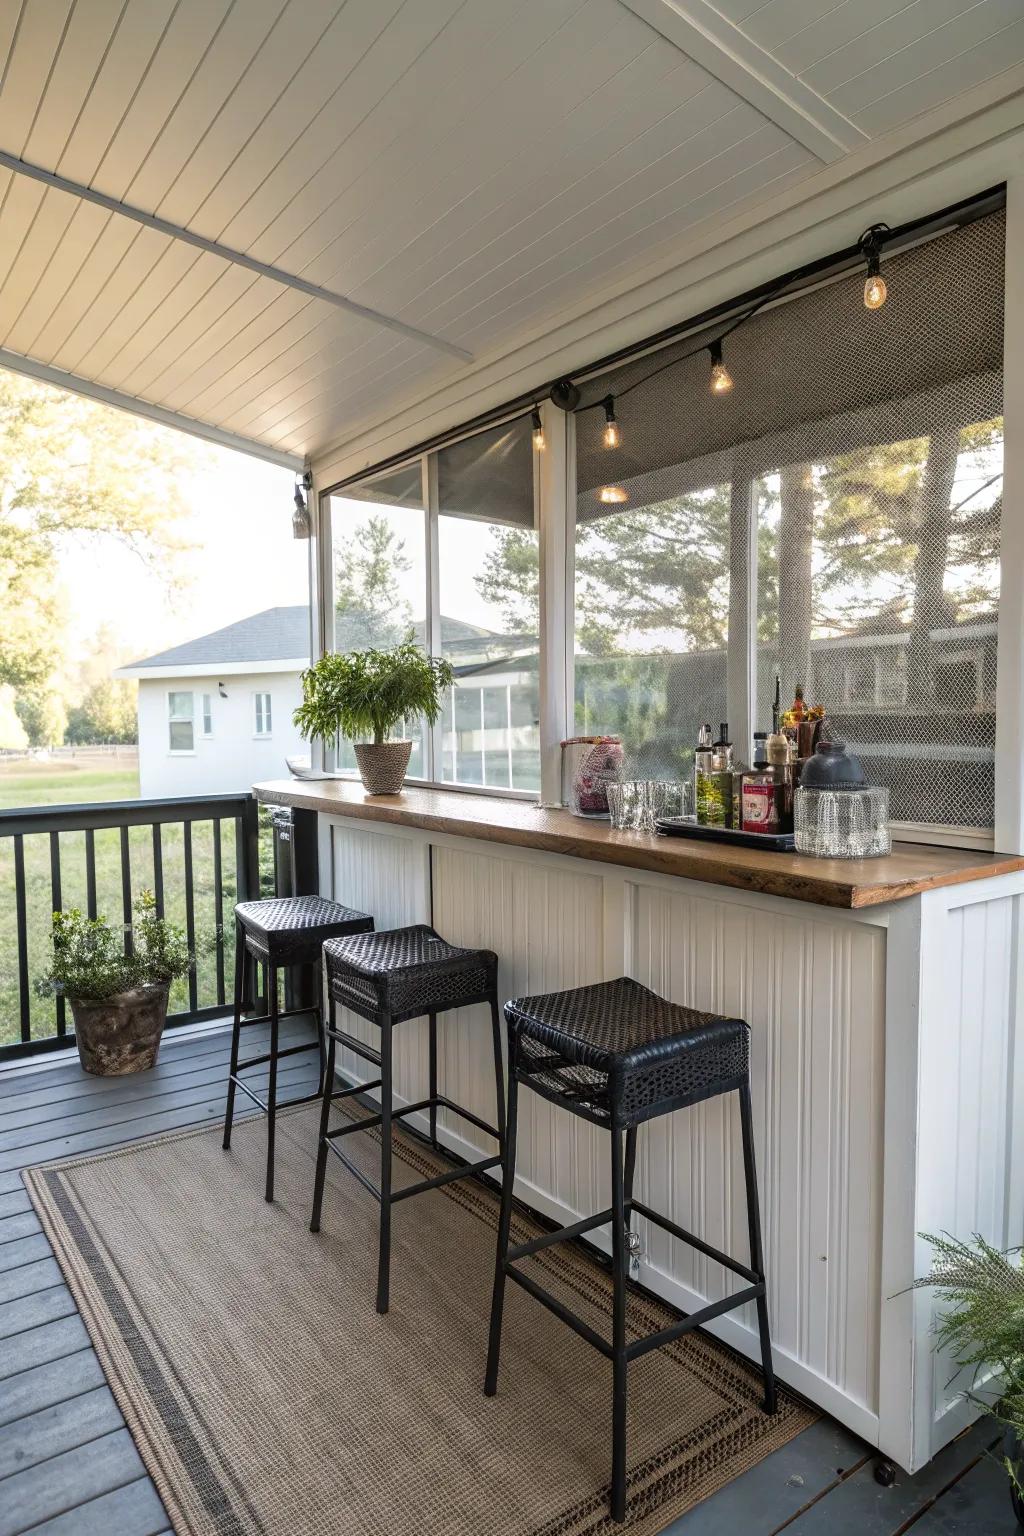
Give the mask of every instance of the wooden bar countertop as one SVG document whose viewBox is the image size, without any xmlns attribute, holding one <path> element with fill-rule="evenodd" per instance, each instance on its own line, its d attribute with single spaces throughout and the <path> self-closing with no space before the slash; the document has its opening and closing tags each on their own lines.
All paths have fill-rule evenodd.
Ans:
<svg viewBox="0 0 1024 1536">
<path fill-rule="evenodd" d="M 896 842 L 889 856 L 865 860 L 821 860 L 794 853 L 781 853 L 612 829 L 607 821 L 580 819 L 564 809 L 541 808 L 533 802 L 409 785 L 397 796 L 368 796 L 358 780 L 284 780 L 256 784 L 253 791 L 261 802 L 529 848 L 840 908 L 861 908 L 904 899 L 926 890 L 1024 870 L 1024 857 Z"/>
</svg>

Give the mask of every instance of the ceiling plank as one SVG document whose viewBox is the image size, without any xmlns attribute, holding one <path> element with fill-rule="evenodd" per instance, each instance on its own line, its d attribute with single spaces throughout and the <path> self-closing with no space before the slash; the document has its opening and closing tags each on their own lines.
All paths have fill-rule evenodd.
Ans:
<svg viewBox="0 0 1024 1536">
<path fill-rule="evenodd" d="M 443 338 L 425 333 L 392 316 L 386 315 L 294 274 L 255 259 L 162 218 L 23 160 L 0 149 L 0 165 L 21 176 L 94 204 L 110 212 L 172 239 L 190 245 L 287 287 L 294 289 L 405 336 L 465 361 L 472 361 L 471 354 Z"/>
<path fill-rule="evenodd" d="M 70 373 L 0 347 L 0 367 L 154 421 L 162 425 L 182 431 L 223 447 L 227 447 L 298 472 L 304 468 L 303 458 L 263 442 L 247 439 L 210 423 L 178 414 L 149 401 L 125 395 L 84 377 Z"/>
<path fill-rule="evenodd" d="M 824 163 L 833 163 L 868 142 L 869 137 L 704 0 L 619 0 L 627 8 L 742 97 Z"/>
</svg>

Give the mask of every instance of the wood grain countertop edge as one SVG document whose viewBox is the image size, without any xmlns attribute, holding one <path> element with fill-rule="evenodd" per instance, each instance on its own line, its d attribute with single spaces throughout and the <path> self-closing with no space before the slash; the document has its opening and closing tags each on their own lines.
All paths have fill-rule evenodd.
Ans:
<svg viewBox="0 0 1024 1536">
<path fill-rule="evenodd" d="M 753 893 L 774 895 L 827 907 L 854 910 L 896 902 L 933 888 L 962 884 L 1024 869 L 1024 856 L 998 855 L 897 844 L 903 857 L 919 857 L 924 865 L 945 853 L 951 867 L 928 870 L 909 878 L 860 879 L 837 876 L 834 861 L 827 876 L 815 871 L 815 860 L 808 858 L 806 871 L 792 869 L 793 855 L 782 856 L 754 851 L 759 862 L 753 865 L 735 857 L 752 851 L 628 834 L 616 834 L 604 823 L 597 825 L 607 836 L 595 836 L 596 823 L 581 820 L 579 836 L 571 828 L 530 827 L 514 821 L 508 807 L 534 806 L 530 803 L 464 795 L 457 790 L 423 789 L 413 785 L 401 796 L 367 799 L 347 781 L 269 781 L 253 786 L 258 801 L 355 819 L 408 827 L 502 845 L 525 847 L 619 867 L 639 869 Z M 415 805 L 417 794 L 452 797 L 446 811 Z M 770 860 L 785 857 L 788 865 L 773 869 Z"/>
</svg>

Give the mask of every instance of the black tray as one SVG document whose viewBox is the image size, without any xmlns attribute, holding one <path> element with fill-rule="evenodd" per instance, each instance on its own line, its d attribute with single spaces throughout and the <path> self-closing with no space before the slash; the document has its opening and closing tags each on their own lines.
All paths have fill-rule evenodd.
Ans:
<svg viewBox="0 0 1024 1536">
<path fill-rule="evenodd" d="M 714 826 L 702 825 L 687 817 L 664 817 L 656 819 L 655 826 L 658 833 L 669 836 L 690 838 L 747 847 L 757 848 L 768 851 L 789 852 L 795 851 L 795 838 L 794 833 L 760 834 Z"/>
</svg>

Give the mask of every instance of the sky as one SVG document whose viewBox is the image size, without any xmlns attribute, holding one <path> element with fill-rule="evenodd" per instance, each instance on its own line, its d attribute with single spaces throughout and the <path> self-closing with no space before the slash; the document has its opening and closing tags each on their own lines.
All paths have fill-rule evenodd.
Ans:
<svg viewBox="0 0 1024 1536">
<path fill-rule="evenodd" d="M 67 652 L 72 657 L 84 655 L 101 624 L 112 630 L 128 659 L 137 659 L 273 606 L 308 602 L 307 542 L 292 539 L 294 473 L 231 449 L 203 446 L 201 465 L 184 487 L 189 516 L 176 522 L 176 531 L 194 545 L 178 559 L 173 574 L 163 565 L 152 568 L 112 537 L 76 541 L 64 549 L 58 564 L 68 619 Z"/>
</svg>

